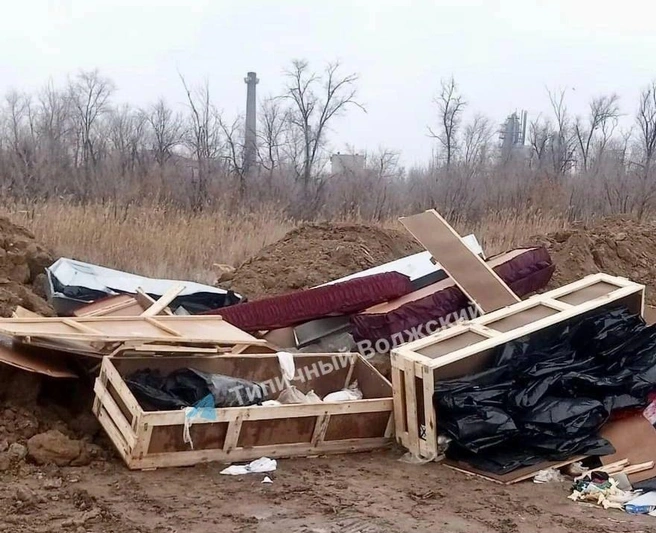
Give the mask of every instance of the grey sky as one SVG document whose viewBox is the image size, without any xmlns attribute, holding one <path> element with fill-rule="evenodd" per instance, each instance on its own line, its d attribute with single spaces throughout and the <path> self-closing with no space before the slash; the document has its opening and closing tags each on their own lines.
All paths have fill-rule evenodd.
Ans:
<svg viewBox="0 0 656 533">
<path fill-rule="evenodd" d="M 427 162 L 433 142 L 426 136 L 426 127 L 434 118 L 433 98 L 441 78 L 454 75 L 469 104 L 468 113 L 480 111 L 499 123 L 512 110 L 526 108 L 532 118 L 549 107 L 545 87 L 569 87 L 568 104 L 573 112 L 583 112 L 590 96 L 614 91 L 620 95 L 623 112 L 633 114 L 639 89 L 656 76 L 656 4 L 647 0 L 608 1 L 564 0 L 445 1 L 329 0 L 318 2 L 310 0 L 185 0 L 25 0 L 18 2 L 4 0 L 0 20 L 0 88 L 35 89 L 51 78 L 57 83 L 80 68 L 98 68 L 118 86 L 116 100 L 142 105 L 163 96 L 174 105 L 184 101 L 178 70 L 194 85 L 208 78 L 215 103 L 230 116 L 244 111 L 245 101 L 244 73 L 254 69 L 260 78 L 259 95 L 279 92 L 283 82 L 282 71 L 292 58 L 306 58 L 317 70 L 327 61 L 341 59 L 345 70 L 360 73 L 360 98 L 367 108 L 367 115 L 355 109 L 336 124 L 330 140 L 337 151 L 347 143 L 361 150 L 382 146 L 402 150 L 404 163 Z"/>
</svg>

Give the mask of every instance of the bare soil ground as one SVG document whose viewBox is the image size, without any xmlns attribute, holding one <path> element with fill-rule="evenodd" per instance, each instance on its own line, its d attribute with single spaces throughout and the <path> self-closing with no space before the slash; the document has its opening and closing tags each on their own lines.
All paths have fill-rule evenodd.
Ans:
<svg viewBox="0 0 656 533">
<path fill-rule="evenodd" d="M 271 484 L 262 484 L 263 474 L 234 477 L 219 475 L 223 465 L 211 464 L 146 472 L 128 470 L 116 460 L 96 463 L 84 468 L 38 467 L 24 463 L 18 471 L 0 476 L 0 531 L 15 533 L 62 531 L 106 533 L 357 533 L 419 532 L 488 533 L 557 533 L 591 531 L 598 533 L 656 532 L 656 519 L 648 516 L 630 516 L 618 511 L 607 511 L 567 500 L 568 484 L 536 485 L 530 482 L 507 487 L 469 477 L 436 464 L 410 465 L 398 461 L 399 451 L 384 451 L 371 453 L 329 457 L 280 460 Z"/>
</svg>

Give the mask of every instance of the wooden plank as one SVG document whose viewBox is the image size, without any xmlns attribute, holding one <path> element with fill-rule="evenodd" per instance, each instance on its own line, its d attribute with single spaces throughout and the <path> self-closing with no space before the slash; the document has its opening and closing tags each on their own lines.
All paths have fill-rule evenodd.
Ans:
<svg viewBox="0 0 656 533">
<path fill-rule="evenodd" d="M 97 379 L 94 385 L 94 392 L 102 407 L 111 418 L 114 424 L 120 432 L 129 449 L 132 449 L 136 443 L 136 436 L 132 428 L 116 403 L 101 381 Z"/>
<path fill-rule="evenodd" d="M 227 453 L 233 450 L 237 445 L 240 436 L 243 419 L 243 416 L 239 415 L 229 423 L 225 440 L 223 448 L 223 451 Z"/>
<path fill-rule="evenodd" d="M 164 324 L 160 321 L 153 317 L 145 317 L 146 322 L 169 334 L 175 337 L 183 337 L 183 334 L 179 331 L 174 329 L 169 326 Z"/>
<path fill-rule="evenodd" d="M 401 222 L 406 228 L 431 254 L 442 266 L 444 270 L 469 299 L 477 306 L 482 313 L 493 311 L 521 301 L 491 268 L 479 257 L 469 249 L 454 229 L 434 209 L 413 216 L 400 218 Z"/>
<path fill-rule="evenodd" d="M 420 455 L 418 416 L 418 407 L 416 401 L 416 391 L 414 365 L 414 361 L 406 361 L 406 365 L 404 369 L 405 387 L 405 400 L 406 408 L 408 441 L 405 445 L 410 451 L 416 455 Z M 423 405 L 420 407 L 423 409 Z"/>
<path fill-rule="evenodd" d="M 19 305 L 12 313 L 12 318 L 31 318 L 42 317 L 39 314 L 29 310 Z"/>
<path fill-rule="evenodd" d="M 636 474 L 648 471 L 652 471 L 654 467 L 654 461 L 650 461 L 640 464 L 627 466 L 627 467 L 621 470 L 621 473 L 628 475 Z"/>
<path fill-rule="evenodd" d="M 336 454 L 362 452 L 385 448 L 390 445 L 390 439 L 384 438 L 374 438 L 370 439 L 352 439 L 326 442 L 315 447 L 308 443 L 303 443 L 269 446 L 257 446 L 250 448 L 237 448 L 228 454 L 221 449 L 173 452 L 156 454 L 149 454 L 140 459 L 132 457 L 128 465 L 132 469 L 141 469 L 186 466 L 215 461 L 230 462 L 248 461 L 264 456 L 275 458 L 299 456 Z"/>
<path fill-rule="evenodd" d="M 111 359 L 107 357 L 102 359 L 101 369 L 101 373 L 112 386 L 117 393 L 128 410 L 129 410 L 133 417 L 138 417 L 143 416 L 144 412 L 140 405 L 112 363 Z M 180 413 L 184 416 L 184 412 Z"/>
<path fill-rule="evenodd" d="M 73 317 L 79 317 L 106 316 L 139 316 L 143 310 L 134 296 L 127 294 L 119 294 L 121 295 L 110 296 L 83 306 L 73 311 Z"/>
<path fill-rule="evenodd" d="M 148 317 L 153 317 L 161 313 L 185 288 L 185 284 L 176 284 L 168 290 L 155 302 L 141 314 L 141 316 Z"/>
<path fill-rule="evenodd" d="M 318 416 L 317 419 L 311 441 L 312 446 L 317 446 L 323 441 L 330 422 L 331 415 L 327 413 Z"/>
<path fill-rule="evenodd" d="M 616 450 L 615 454 L 601 457 L 602 465 L 607 465 L 625 458 L 628 459 L 630 465 L 639 464 L 656 460 L 656 430 L 651 424 L 640 412 L 630 417 L 623 418 L 609 422 L 603 426 L 600 432 L 600 436 L 608 440 Z M 648 470 L 634 473 L 628 477 L 634 483 L 656 477 L 656 469 L 652 468 Z"/>
<path fill-rule="evenodd" d="M 63 379 L 74 379 L 79 378 L 77 374 L 69 370 L 63 358 L 58 356 L 62 355 L 46 349 L 39 349 L 22 345 L 12 345 L 11 341 L 6 342 L 6 339 L 0 339 L 0 362 L 25 371 L 37 373 L 54 378 Z"/>
<path fill-rule="evenodd" d="M 543 329 L 563 322 L 592 310 L 600 308 L 629 296 L 639 294 L 643 289 L 636 287 L 628 287 L 617 290 L 611 294 L 575 306 L 568 310 L 555 314 L 481 342 L 461 349 L 439 358 L 429 360 L 428 364 L 435 369 L 449 365 L 469 356 L 481 352 Z M 413 348 L 409 345 L 405 345 L 406 351 Z"/>
<path fill-rule="evenodd" d="M 312 417 L 325 412 L 332 415 L 359 413 L 382 412 L 393 409 L 393 402 L 391 398 L 384 399 L 364 399 L 352 402 L 344 402 L 269 406 L 239 407 L 215 409 L 216 421 L 203 418 L 195 419 L 193 424 L 204 424 L 218 422 L 230 422 L 241 416 L 246 421 L 268 420 L 274 418 Z M 153 426 L 172 425 L 183 425 L 185 416 L 183 411 L 158 411 L 158 412 L 145 412 L 145 421 Z"/>
<path fill-rule="evenodd" d="M 563 461 L 553 462 L 545 462 L 535 465 L 518 469 L 506 474 L 499 475 L 476 469 L 465 463 L 448 460 L 443 461 L 444 466 L 454 470 L 488 480 L 497 483 L 507 485 L 513 484 L 533 478 L 539 471 L 549 468 L 554 468 L 558 469 L 573 463 L 584 460 L 587 456 L 576 456 Z"/>
<path fill-rule="evenodd" d="M 139 304 L 142 308 L 142 310 L 146 310 L 155 303 L 155 300 L 145 293 L 141 288 L 137 288 L 135 298 Z M 171 310 L 166 306 L 163 311 L 163 314 L 172 316 L 173 314 Z"/>
<path fill-rule="evenodd" d="M 127 462 L 130 458 L 130 451 L 124 437 L 115 425 L 112 419 L 101 405 L 98 412 L 96 413 L 96 417 L 121 457 Z"/>
<path fill-rule="evenodd" d="M 138 340 L 144 343 L 161 341 L 189 343 L 266 345 L 266 341 L 258 339 L 215 316 L 202 316 L 119 317 L 51 318 L 0 319 L 0 332 L 22 339 L 37 337 L 53 340 L 96 342 L 106 343 Z"/>
</svg>

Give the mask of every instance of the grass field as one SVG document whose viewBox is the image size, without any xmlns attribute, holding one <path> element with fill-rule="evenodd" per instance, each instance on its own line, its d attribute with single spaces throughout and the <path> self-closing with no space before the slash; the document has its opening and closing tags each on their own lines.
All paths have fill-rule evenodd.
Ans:
<svg viewBox="0 0 656 533">
<path fill-rule="evenodd" d="M 256 253 L 264 246 L 279 239 L 295 225 L 278 210 L 265 208 L 256 213 L 192 213 L 170 206 L 145 207 L 141 206 L 97 205 L 77 205 L 62 201 L 22 204 L 9 201 L 1 203 L 0 214 L 7 216 L 13 221 L 30 229 L 41 243 L 50 248 L 56 257 L 64 256 L 150 276 L 186 279 L 211 283 L 216 277 L 213 263 L 224 263 L 236 266 Z M 532 236 L 547 233 L 567 226 L 564 218 L 538 212 L 528 212 L 520 215 L 509 213 L 490 213 L 478 223 L 456 222 L 455 226 L 463 234 L 475 232 L 488 255 L 527 243 Z M 396 220 L 389 220 L 382 223 L 386 227 L 401 227 Z"/>
</svg>

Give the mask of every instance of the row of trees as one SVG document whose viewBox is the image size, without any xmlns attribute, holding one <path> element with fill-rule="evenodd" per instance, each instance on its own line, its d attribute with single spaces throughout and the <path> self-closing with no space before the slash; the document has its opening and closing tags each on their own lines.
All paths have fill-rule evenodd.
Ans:
<svg viewBox="0 0 656 533">
<path fill-rule="evenodd" d="M 294 61 L 286 72 L 282 94 L 264 99 L 259 103 L 257 165 L 245 172 L 243 116 L 227 119 L 214 102 L 209 86 L 193 87 L 181 76 L 181 88 L 186 99 L 185 110 L 177 110 L 161 99 L 144 109 L 114 102 L 115 84 L 97 71 L 81 71 L 60 88 L 50 83 L 35 94 L 8 91 L 0 108 L 0 193 L 24 199 L 45 199 L 57 195 L 82 201 L 173 202 L 198 210 L 217 207 L 255 209 L 264 202 L 274 203 L 294 217 L 347 216 L 380 219 L 435 205 L 452 217 L 476 218 L 488 210 L 550 208 L 577 218 L 596 213 L 632 212 L 643 217 L 652 212 L 656 199 L 656 81 L 642 90 L 635 114 L 632 127 L 620 128 L 620 99 L 614 94 L 593 97 L 585 116 L 574 115 L 568 110 L 565 91 L 548 91 L 549 111 L 528 123 L 525 146 L 502 149 L 497 140 L 498 124 L 481 114 L 468 113 L 469 104 L 453 78 L 442 81 L 434 100 L 435 115 L 426 133 L 435 140 L 435 153 L 425 167 L 402 168 L 398 151 L 386 149 L 364 154 L 365 166 L 332 173 L 328 163 L 330 131 L 336 117 L 365 110 L 358 97 L 357 75 L 345 72 L 337 62 L 320 71 L 312 70 L 306 61 Z"/>
</svg>

